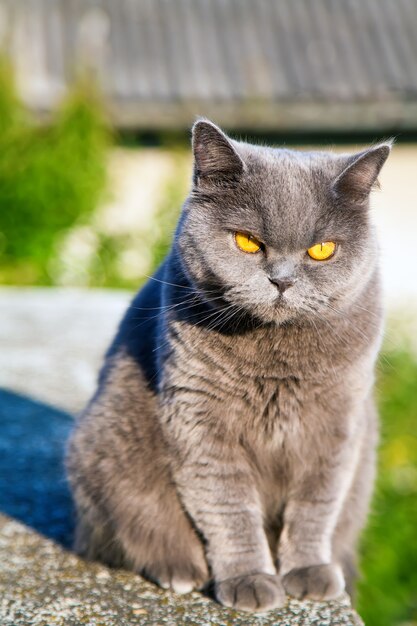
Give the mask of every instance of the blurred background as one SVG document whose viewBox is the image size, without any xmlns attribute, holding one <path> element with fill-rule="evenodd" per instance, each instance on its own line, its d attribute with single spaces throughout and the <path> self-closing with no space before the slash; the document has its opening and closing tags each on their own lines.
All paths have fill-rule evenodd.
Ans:
<svg viewBox="0 0 417 626">
<path fill-rule="evenodd" d="M 380 190 L 372 197 L 372 210 L 380 236 L 387 309 L 387 334 L 378 370 L 377 394 L 382 416 L 379 477 L 368 527 L 362 541 L 358 609 L 366 624 L 378 626 L 411 626 L 417 624 L 417 12 L 417 0 L 82 0 L 0 0 L 0 284 L 0 386 L 0 453 L 0 509 L 68 544 L 68 495 L 51 488 L 51 466 L 59 474 L 62 439 L 71 427 L 70 415 L 79 409 L 92 391 L 100 358 L 130 297 L 165 255 L 191 176 L 189 129 L 197 115 L 208 116 L 235 137 L 281 146 L 332 148 L 339 151 L 353 151 L 378 140 L 393 136 L 397 143 L 382 173 Z M 54 510 L 56 527 L 45 514 L 45 501 L 62 498 Z M 61 424 L 54 451 L 50 450 L 52 419 Z M 28 496 L 28 471 L 35 488 Z M 51 412 L 39 433 L 46 408 Z"/>
</svg>

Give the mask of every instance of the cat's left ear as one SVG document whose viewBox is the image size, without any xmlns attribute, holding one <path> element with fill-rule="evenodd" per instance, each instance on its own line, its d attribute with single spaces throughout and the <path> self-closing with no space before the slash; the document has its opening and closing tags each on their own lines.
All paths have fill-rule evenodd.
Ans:
<svg viewBox="0 0 417 626">
<path fill-rule="evenodd" d="M 221 183 L 233 182 L 237 180 L 243 172 L 244 168 L 244 163 L 234 147 L 232 142 L 222 130 L 210 121 L 205 119 L 199 119 L 194 125 L 192 131 L 192 143 L 194 158 L 194 166 L 193 181 L 195 185 L 207 185 Z"/>
<path fill-rule="evenodd" d="M 365 204 L 371 191 L 378 183 L 377 179 L 381 169 L 390 153 L 392 146 L 392 140 L 384 143 L 379 144 L 349 158 L 346 167 L 336 179 L 333 184 L 333 191 L 337 198 L 350 200 L 358 204 Z"/>
</svg>

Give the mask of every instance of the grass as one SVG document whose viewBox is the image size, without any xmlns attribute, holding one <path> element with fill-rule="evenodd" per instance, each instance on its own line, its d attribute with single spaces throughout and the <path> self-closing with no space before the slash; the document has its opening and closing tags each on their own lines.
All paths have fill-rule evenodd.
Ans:
<svg viewBox="0 0 417 626">
<path fill-rule="evenodd" d="M 388 352 L 381 361 L 377 388 L 381 418 L 381 439 L 378 476 L 371 516 L 362 543 L 362 568 L 363 577 L 359 585 L 358 609 L 367 626 L 409 626 L 417 624 L 417 361 L 406 349 L 395 352 Z"/>
</svg>

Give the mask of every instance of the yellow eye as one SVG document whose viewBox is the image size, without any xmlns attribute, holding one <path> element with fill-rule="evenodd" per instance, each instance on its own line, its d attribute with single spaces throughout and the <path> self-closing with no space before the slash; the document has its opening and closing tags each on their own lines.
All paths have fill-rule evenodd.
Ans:
<svg viewBox="0 0 417 626">
<path fill-rule="evenodd" d="M 254 253 L 258 252 L 261 248 L 261 243 L 254 237 L 252 235 L 240 232 L 235 232 L 235 240 L 238 247 L 243 251 L 247 253 Z"/>
<path fill-rule="evenodd" d="M 317 244 L 313 246 L 307 250 L 308 253 L 311 258 L 318 261 L 326 260 L 330 258 L 334 255 L 336 248 L 336 243 L 329 241 L 328 242 L 324 242 Z"/>
</svg>

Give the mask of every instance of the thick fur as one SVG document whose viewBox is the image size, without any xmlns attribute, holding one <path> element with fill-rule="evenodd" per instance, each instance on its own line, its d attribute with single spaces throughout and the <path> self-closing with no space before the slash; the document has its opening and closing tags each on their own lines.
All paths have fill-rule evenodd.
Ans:
<svg viewBox="0 0 417 626">
<path fill-rule="evenodd" d="M 214 580 L 217 597 L 223 604 L 247 610 L 263 610 L 282 605 L 286 592 L 299 597 L 331 598 L 352 587 L 357 537 L 365 521 L 374 477 L 377 420 L 372 395 L 375 360 L 380 343 L 382 319 L 376 242 L 368 211 L 368 196 L 391 146 L 383 143 L 355 156 L 271 149 L 234 142 L 208 121 L 200 120 L 194 127 L 193 146 L 195 161 L 193 186 L 182 213 L 170 254 L 132 302 L 109 352 L 99 380 L 98 390 L 78 422 L 67 453 L 69 474 L 78 510 L 77 550 L 85 556 L 127 566 L 168 588 L 184 592 Z M 252 232 L 266 247 L 257 254 L 244 254 L 235 244 L 234 231 Z M 313 261 L 305 251 L 316 242 L 337 241 L 336 255 L 327 261 Z M 289 279 L 295 284 L 280 295 L 273 280 Z"/>
</svg>

